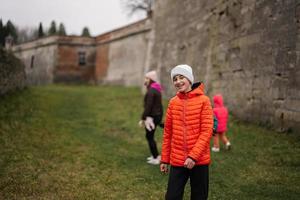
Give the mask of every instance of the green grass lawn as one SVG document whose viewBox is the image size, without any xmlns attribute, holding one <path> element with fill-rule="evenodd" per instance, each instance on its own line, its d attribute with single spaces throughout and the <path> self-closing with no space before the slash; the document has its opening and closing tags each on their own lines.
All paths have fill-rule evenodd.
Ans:
<svg viewBox="0 0 300 200">
<path fill-rule="evenodd" d="M 142 95 L 139 88 L 76 86 L 69 86 L 53 85 L 44 87 L 34 87 L 12 95 L 1 97 L 0 106 L 0 199 L 139 199 L 164 199 L 164 195 L 168 177 L 160 174 L 158 166 L 151 166 L 146 163 L 146 158 L 149 153 L 143 130 L 137 126 L 142 110 Z M 231 151 L 220 150 L 222 152 L 212 154 L 212 163 L 210 169 L 210 188 L 209 199 L 271 199 L 300 199 L 300 138 L 298 133 L 288 134 L 276 133 L 257 126 L 241 123 L 231 118 L 228 135 L 233 146 Z M 162 128 L 156 132 L 159 148 L 161 147 Z M 185 198 L 189 200 L 189 188 L 187 184 Z"/>
</svg>

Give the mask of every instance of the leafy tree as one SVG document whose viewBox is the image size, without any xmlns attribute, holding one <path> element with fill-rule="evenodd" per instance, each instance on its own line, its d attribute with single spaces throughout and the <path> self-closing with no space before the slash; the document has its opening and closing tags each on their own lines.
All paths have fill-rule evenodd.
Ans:
<svg viewBox="0 0 300 200">
<path fill-rule="evenodd" d="M 65 36 L 66 34 L 65 27 L 63 23 L 60 23 L 58 33 L 58 35 Z"/>
<path fill-rule="evenodd" d="M 130 17 L 131 16 L 138 12 L 142 12 L 146 14 L 147 16 L 151 16 L 154 2 L 154 0 L 122 0 L 123 7 L 126 9 Z"/>
<path fill-rule="evenodd" d="M 55 35 L 57 32 L 56 26 L 56 22 L 53 20 L 51 23 L 50 27 L 48 31 L 48 35 Z"/>
<path fill-rule="evenodd" d="M 82 32 L 81 36 L 90 37 L 91 36 L 88 28 L 86 27 L 84 27 Z"/>
<path fill-rule="evenodd" d="M 40 38 L 44 36 L 45 36 L 43 29 L 42 23 L 40 21 L 38 31 L 38 38 Z"/>
<path fill-rule="evenodd" d="M 23 28 L 18 28 L 17 31 L 18 35 L 18 39 L 17 43 L 23 43 L 29 41 L 31 41 L 40 37 L 39 34 L 39 29 L 36 27 L 21 27 Z"/>
</svg>

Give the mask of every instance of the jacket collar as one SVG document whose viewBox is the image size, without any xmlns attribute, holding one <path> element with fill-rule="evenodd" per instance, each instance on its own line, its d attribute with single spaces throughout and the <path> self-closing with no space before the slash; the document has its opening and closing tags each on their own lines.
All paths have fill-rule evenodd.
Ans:
<svg viewBox="0 0 300 200">
<path fill-rule="evenodd" d="M 197 96 L 204 95 L 204 84 L 200 82 L 199 82 L 192 84 L 192 90 L 186 93 L 177 92 L 176 96 L 177 95 L 180 99 L 188 98 L 191 98 Z"/>
<path fill-rule="evenodd" d="M 155 82 L 151 83 L 151 84 L 149 88 L 152 88 L 158 91 L 159 92 L 163 91 L 162 90 L 162 88 L 160 84 L 156 82 Z"/>
</svg>

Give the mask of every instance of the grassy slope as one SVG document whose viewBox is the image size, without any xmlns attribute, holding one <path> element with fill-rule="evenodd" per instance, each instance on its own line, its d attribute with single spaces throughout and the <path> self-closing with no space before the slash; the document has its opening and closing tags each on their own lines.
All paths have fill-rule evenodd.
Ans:
<svg viewBox="0 0 300 200">
<path fill-rule="evenodd" d="M 163 199 L 167 182 L 167 177 L 160 174 L 157 166 L 150 166 L 146 164 L 145 159 L 149 154 L 143 130 L 137 127 L 142 107 L 142 97 L 138 88 L 71 86 L 49 86 L 32 88 L 17 94 L 0 99 L 0 199 Z M 259 127 L 243 124 L 231 119 L 229 137 L 233 145 L 233 150 L 229 152 L 223 151 L 217 154 L 212 154 L 213 162 L 210 169 L 210 199 L 299 199 L 300 195 L 300 141 L 299 136 L 274 133 Z M 156 137 L 160 144 L 162 132 L 160 128 Z M 189 199 L 188 188 L 185 199 Z"/>
</svg>

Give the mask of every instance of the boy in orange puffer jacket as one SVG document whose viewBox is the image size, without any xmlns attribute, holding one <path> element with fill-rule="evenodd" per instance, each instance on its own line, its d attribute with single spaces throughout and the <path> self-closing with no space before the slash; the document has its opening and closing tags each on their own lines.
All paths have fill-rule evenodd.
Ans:
<svg viewBox="0 0 300 200">
<path fill-rule="evenodd" d="M 160 171 L 164 173 L 168 173 L 168 165 L 171 165 L 167 191 L 165 197 L 167 200 L 172 199 L 182 199 L 183 197 L 185 185 L 190 177 L 191 193 L 191 199 L 207 199 L 208 195 L 209 177 L 210 151 L 210 140 L 212 135 L 213 123 L 213 113 L 210 100 L 204 93 L 204 87 L 202 83 L 197 83 L 193 84 L 194 80 L 192 69 L 189 65 L 179 65 L 171 70 L 171 77 L 177 92 L 176 96 L 171 99 L 169 103 L 166 115 L 165 124 L 162 147 Z"/>
<path fill-rule="evenodd" d="M 228 109 L 224 106 L 223 99 L 222 95 L 220 94 L 213 96 L 214 105 L 213 112 L 218 121 L 218 124 L 216 132 L 213 137 L 213 144 L 212 151 L 214 152 L 218 152 L 220 151 L 219 138 L 221 139 L 224 144 L 226 149 L 228 150 L 231 148 L 231 144 L 226 136 L 227 127 L 228 115 Z"/>
</svg>

